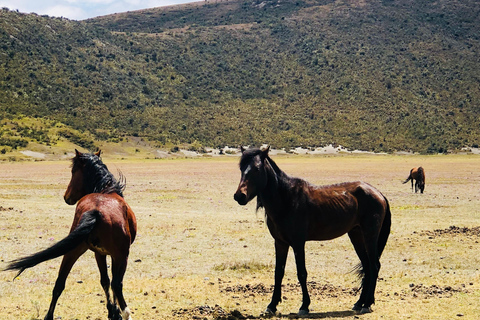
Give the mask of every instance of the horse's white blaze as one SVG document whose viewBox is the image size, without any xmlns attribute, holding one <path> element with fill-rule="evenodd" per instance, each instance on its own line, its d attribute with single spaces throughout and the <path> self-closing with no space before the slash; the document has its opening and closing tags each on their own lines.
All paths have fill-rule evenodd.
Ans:
<svg viewBox="0 0 480 320">
<path fill-rule="evenodd" d="M 246 176 L 251 170 L 251 165 L 248 165 L 244 172 L 242 173 Z"/>
</svg>

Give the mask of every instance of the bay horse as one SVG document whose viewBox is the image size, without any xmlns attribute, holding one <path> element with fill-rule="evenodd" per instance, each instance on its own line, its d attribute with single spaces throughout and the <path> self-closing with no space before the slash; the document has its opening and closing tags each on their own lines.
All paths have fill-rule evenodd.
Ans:
<svg viewBox="0 0 480 320">
<path fill-rule="evenodd" d="M 417 193 L 419 189 L 422 195 L 425 187 L 425 173 L 423 168 L 421 167 L 415 167 L 410 170 L 410 173 L 408 177 L 403 183 L 404 184 L 408 182 L 409 181 L 411 181 L 412 188 L 412 192 L 414 188 L 414 179 L 415 181 L 415 193 Z"/>
<path fill-rule="evenodd" d="M 72 160 L 72 175 L 71 180 L 64 195 L 65 202 L 70 205 L 77 203 L 74 219 L 69 235 L 49 248 L 26 257 L 20 258 L 9 263 L 5 270 L 19 270 L 17 277 L 26 269 L 48 260 L 63 256 L 58 276 L 53 291 L 51 303 L 44 320 L 53 320 L 56 303 L 65 287 L 66 279 L 77 259 L 89 249 L 95 253 L 95 257 L 101 276 L 101 284 L 106 295 L 106 301 L 109 319 L 120 320 L 131 320 L 131 314 L 123 295 L 123 279 L 126 269 L 130 246 L 136 237 L 136 219 L 133 212 L 122 196 L 125 185 L 123 174 L 117 181 L 100 159 L 100 151 L 94 154 L 88 153 L 81 153 L 75 149 L 75 156 Z M 111 284 L 107 271 L 107 255 L 111 255 L 112 265 L 112 279 Z M 113 295 L 113 301 L 110 296 L 110 284 Z"/>
<path fill-rule="evenodd" d="M 298 315 L 305 315 L 309 313 L 310 299 L 307 288 L 307 272 L 305 262 L 305 242 L 312 240 L 320 241 L 333 239 L 347 233 L 361 262 L 357 267 L 359 276 L 363 277 L 360 297 L 352 309 L 361 313 L 371 312 L 380 264 L 379 260 L 389 236 L 391 224 L 391 214 L 388 200 L 375 188 L 365 182 L 349 182 L 325 186 L 315 186 L 302 179 L 291 177 L 281 170 L 268 155 L 269 147 L 264 151 L 257 148 L 246 149 L 242 148 L 240 163 L 241 179 L 233 198 L 241 205 L 245 205 L 257 196 L 257 209 L 264 207 L 267 226 L 274 240 L 276 257 L 274 289 L 272 299 L 265 312 L 268 315 L 276 315 L 278 302 L 281 302 L 281 285 L 284 274 L 289 247 L 294 250 L 298 280 L 301 286 L 303 298 Z"/>
</svg>

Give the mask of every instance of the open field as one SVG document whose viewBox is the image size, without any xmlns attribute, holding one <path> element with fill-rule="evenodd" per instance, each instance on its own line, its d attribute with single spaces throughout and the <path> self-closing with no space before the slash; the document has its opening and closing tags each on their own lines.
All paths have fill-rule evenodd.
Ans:
<svg viewBox="0 0 480 320">
<path fill-rule="evenodd" d="M 316 185 L 358 180 L 369 182 L 383 192 L 390 202 L 393 216 L 392 231 L 384 253 L 373 314 L 357 315 L 350 310 L 357 298 L 355 291 L 359 284 L 354 274 L 349 273 L 359 261 L 347 236 L 328 242 L 308 243 L 306 248 L 309 285 L 312 301 L 310 318 L 329 319 L 480 319 L 480 155 L 419 156 L 367 155 L 295 156 L 272 156 L 280 167 L 291 175 L 305 178 Z M 270 301 L 273 283 L 274 255 L 273 241 L 264 223 L 262 210 L 255 214 L 255 202 L 241 208 L 232 198 L 240 177 L 237 157 L 218 157 L 202 159 L 148 160 L 119 160 L 106 156 L 102 159 L 113 173 L 120 169 L 127 179 L 125 198 L 138 217 L 138 236 L 131 249 L 130 259 L 124 283 L 124 294 L 135 319 L 232 319 L 244 317 L 257 318 Z M 74 208 L 63 201 L 63 194 L 70 178 L 70 163 L 66 161 L 0 163 L 0 268 L 8 261 L 43 249 L 67 235 L 73 218 Z M 54 259 L 27 270 L 13 282 L 14 272 L 0 272 L 0 319 L 43 319 L 49 304 L 61 259 Z M 107 315 L 98 271 L 92 253 L 88 252 L 79 259 L 68 278 L 66 288 L 57 305 L 56 316 L 62 319 L 106 319 Z M 290 252 L 284 282 L 283 301 L 278 308 L 288 318 L 300 307 L 301 293 L 297 282 L 293 254 Z M 420 165 L 426 169 L 426 186 L 424 195 L 411 193 L 410 184 L 401 184 L 411 168 Z"/>
</svg>

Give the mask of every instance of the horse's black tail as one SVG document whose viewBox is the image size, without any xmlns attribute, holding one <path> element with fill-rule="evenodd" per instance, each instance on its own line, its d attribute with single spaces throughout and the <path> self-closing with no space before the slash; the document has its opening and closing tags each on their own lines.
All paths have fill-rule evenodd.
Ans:
<svg viewBox="0 0 480 320">
<path fill-rule="evenodd" d="M 404 184 L 411 180 L 412 178 L 411 172 L 410 174 L 406 180 L 402 182 L 404 183 L 402 184 Z"/>
<path fill-rule="evenodd" d="M 83 214 L 77 227 L 65 238 L 46 249 L 31 255 L 11 261 L 3 271 L 12 270 L 19 270 L 18 274 L 16 275 L 14 279 L 18 277 L 25 269 L 33 267 L 38 264 L 58 257 L 64 255 L 75 248 L 89 237 L 88 236 L 94 228 L 98 219 L 100 216 L 100 212 L 96 210 L 88 211 Z"/>
<path fill-rule="evenodd" d="M 391 225 L 391 215 L 390 206 L 388 200 L 384 197 L 386 204 L 386 210 L 384 220 L 381 227 L 379 235 L 377 244 L 377 248 L 378 258 L 380 259 L 382 253 L 386 245 L 390 233 Z M 363 267 L 361 262 L 353 268 L 352 272 L 354 272 L 359 278 L 363 278 L 365 271 Z"/>
<path fill-rule="evenodd" d="M 391 225 L 391 215 L 390 206 L 388 201 L 385 197 L 386 205 L 386 211 L 383 223 L 380 232 L 378 240 L 378 257 L 380 258 L 386 245 L 390 233 Z"/>
</svg>

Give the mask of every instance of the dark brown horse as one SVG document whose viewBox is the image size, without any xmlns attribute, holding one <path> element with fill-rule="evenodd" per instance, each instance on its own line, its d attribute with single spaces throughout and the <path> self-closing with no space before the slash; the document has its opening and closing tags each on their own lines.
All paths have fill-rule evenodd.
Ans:
<svg viewBox="0 0 480 320">
<path fill-rule="evenodd" d="M 406 184 L 410 179 L 412 187 L 412 192 L 414 188 L 414 179 L 415 181 L 415 192 L 416 194 L 419 189 L 422 195 L 425 187 L 425 173 L 423 168 L 421 167 L 416 168 L 418 167 L 411 169 L 409 177 L 402 183 Z"/>
<path fill-rule="evenodd" d="M 117 181 L 100 159 L 100 151 L 94 154 L 85 153 L 83 154 L 75 150 L 76 154 L 72 162 L 72 177 L 64 196 L 65 202 L 70 205 L 77 203 L 74 220 L 69 235 L 65 238 L 52 246 L 35 254 L 12 261 L 5 270 L 19 270 L 17 277 L 26 269 L 34 266 L 40 263 L 64 255 L 53 291 L 53 297 L 45 320 L 53 320 L 54 311 L 57 301 L 65 287 L 66 278 L 79 257 L 89 249 L 94 251 L 96 260 L 101 276 L 101 284 L 105 292 L 109 319 L 131 319 L 130 312 L 124 299 L 122 287 L 123 279 L 126 270 L 130 246 L 136 235 L 136 219 L 133 212 L 123 198 L 123 191 L 125 187 L 123 176 Z M 113 301 L 110 296 L 110 281 L 107 271 L 107 255 L 111 255 L 112 263 L 112 278 L 111 287 L 113 294 Z"/>
<path fill-rule="evenodd" d="M 240 162 L 241 180 L 233 198 L 242 206 L 257 197 L 257 209 L 261 207 L 265 209 L 267 226 L 275 241 L 276 264 L 275 271 L 275 284 L 272 299 L 265 312 L 269 314 L 275 314 L 281 298 L 281 285 L 289 247 L 294 250 L 298 279 L 302 288 L 303 300 L 298 314 L 303 315 L 309 312 L 310 299 L 307 288 L 307 272 L 305 264 L 305 242 L 311 240 L 323 241 L 333 239 L 347 233 L 361 262 L 358 267 L 359 275 L 363 276 L 361 296 L 352 309 L 364 313 L 371 312 L 380 264 L 379 259 L 388 239 L 391 223 L 391 215 L 388 200 L 376 189 L 365 182 L 350 182 L 327 186 L 315 186 L 302 179 L 291 177 L 282 171 L 268 155 L 269 148 L 263 151 L 256 148 L 246 150 L 242 148 L 242 154 Z"/>
</svg>

